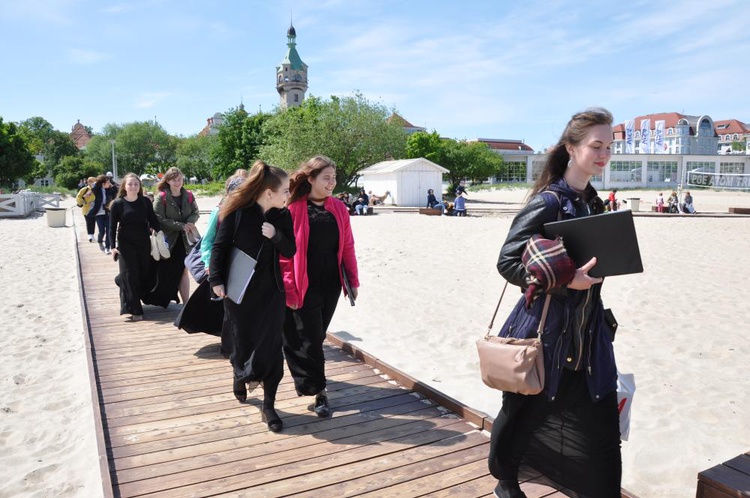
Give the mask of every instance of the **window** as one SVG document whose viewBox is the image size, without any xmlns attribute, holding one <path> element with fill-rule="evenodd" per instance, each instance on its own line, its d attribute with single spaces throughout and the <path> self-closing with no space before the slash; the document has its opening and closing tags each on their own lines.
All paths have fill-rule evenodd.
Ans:
<svg viewBox="0 0 750 498">
<path fill-rule="evenodd" d="M 739 140 L 739 136 L 738 134 L 734 134 L 733 136 L 733 140 L 735 141 Z"/>
<path fill-rule="evenodd" d="M 512 182 L 526 182 L 526 161 L 505 161 L 504 166 L 503 173 L 497 177 L 497 181 L 501 183 Z"/>
<path fill-rule="evenodd" d="M 738 162 L 720 162 L 720 173 L 725 174 L 729 173 L 730 174 L 741 174 L 745 173 L 745 167 L 744 163 Z"/>
<path fill-rule="evenodd" d="M 686 166 L 687 170 L 691 171 L 695 170 L 703 172 L 715 172 L 715 167 L 713 162 L 697 161 L 687 161 Z"/>
<path fill-rule="evenodd" d="M 299 102 L 299 95 L 295 93 L 294 96 L 294 101 L 295 103 Z"/>
<path fill-rule="evenodd" d="M 676 161 L 648 161 L 647 166 L 648 176 L 647 183 L 677 182 L 678 178 L 677 171 L 678 165 Z"/>
<path fill-rule="evenodd" d="M 615 182 L 641 182 L 642 172 L 642 163 L 639 161 L 610 161 L 610 181 Z"/>
</svg>

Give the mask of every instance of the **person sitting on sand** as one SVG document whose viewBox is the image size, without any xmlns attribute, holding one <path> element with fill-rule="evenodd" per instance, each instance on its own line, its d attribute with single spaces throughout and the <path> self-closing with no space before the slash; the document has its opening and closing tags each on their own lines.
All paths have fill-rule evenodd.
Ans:
<svg viewBox="0 0 750 498">
<path fill-rule="evenodd" d="M 442 214 L 445 209 L 445 205 L 437 200 L 433 189 L 429 189 L 427 197 L 427 208 L 434 209 L 440 209 Z"/>
</svg>

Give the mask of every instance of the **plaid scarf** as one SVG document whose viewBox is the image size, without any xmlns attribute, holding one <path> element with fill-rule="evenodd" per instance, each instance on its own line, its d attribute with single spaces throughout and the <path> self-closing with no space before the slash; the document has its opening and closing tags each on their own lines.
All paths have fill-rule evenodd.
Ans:
<svg viewBox="0 0 750 498">
<path fill-rule="evenodd" d="M 528 286 L 525 292 L 526 306 L 528 310 L 538 295 L 551 289 L 567 284 L 573 279 L 576 269 L 576 264 L 567 254 L 560 237 L 553 240 L 546 239 L 539 234 L 535 234 L 528 240 L 522 255 L 522 263 L 528 274 L 526 281 Z"/>
</svg>

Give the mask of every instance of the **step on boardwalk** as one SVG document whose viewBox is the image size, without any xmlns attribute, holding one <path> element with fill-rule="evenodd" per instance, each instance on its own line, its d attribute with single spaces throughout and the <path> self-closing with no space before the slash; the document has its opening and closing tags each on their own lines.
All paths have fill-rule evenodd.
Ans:
<svg viewBox="0 0 750 498">
<path fill-rule="evenodd" d="M 166 309 L 147 306 L 143 322 L 131 322 L 119 313 L 119 294 L 113 280 L 118 266 L 86 238 L 84 221 L 78 212 L 75 217 L 81 275 L 82 297 L 88 334 L 92 385 L 100 427 L 99 439 L 105 495 L 117 497 L 156 496 L 165 497 L 220 496 L 277 497 L 361 496 L 365 497 L 418 496 L 490 497 L 496 482 L 487 472 L 488 433 L 419 393 L 414 382 L 407 388 L 330 342 L 325 347 L 330 400 L 334 413 L 330 419 L 319 419 L 309 409 L 312 397 L 297 397 L 287 371 L 278 394 L 277 410 L 284 421 L 284 431 L 272 434 L 261 421 L 259 410 L 262 394 L 249 394 L 247 403 L 238 404 L 231 391 L 231 366 L 219 353 L 218 339 L 204 334 L 187 334 L 171 325 L 180 307 L 173 303 Z M 528 497 L 564 496 L 553 488 L 534 481 L 522 484 Z M 539 480 L 529 472 L 525 478 Z"/>
</svg>

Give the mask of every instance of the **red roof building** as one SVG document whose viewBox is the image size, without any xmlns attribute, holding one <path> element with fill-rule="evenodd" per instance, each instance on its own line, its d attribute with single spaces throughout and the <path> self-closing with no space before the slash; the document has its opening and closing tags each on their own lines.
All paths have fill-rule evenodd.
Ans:
<svg viewBox="0 0 750 498">
<path fill-rule="evenodd" d="M 71 131 L 70 136 L 73 141 L 78 149 L 81 150 L 85 149 L 92 136 L 80 122 L 78 119 L 78 122 L 73 126 Z"/>
<path fill-rule="evenodd" d="M 748 152 L 748 144 L 750 136 L 750 128 L 744 123 L 735 119 L 715 121 L 715 131 L 719 139 L 719 154 L 739 153 L 743 154 Z M 731 145 L 737 141 L 743 144 L 742 149 L 733 151 Z"/>
</svg>

